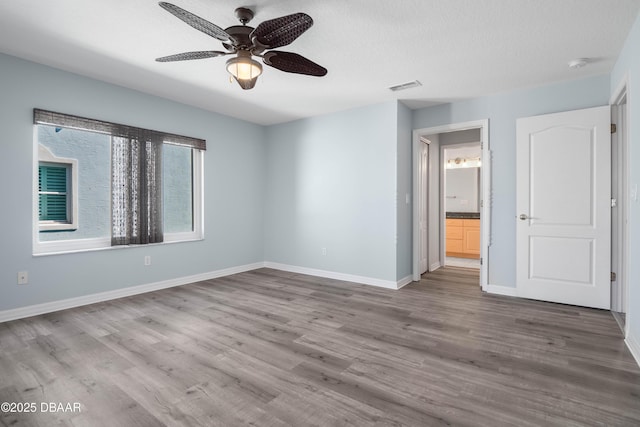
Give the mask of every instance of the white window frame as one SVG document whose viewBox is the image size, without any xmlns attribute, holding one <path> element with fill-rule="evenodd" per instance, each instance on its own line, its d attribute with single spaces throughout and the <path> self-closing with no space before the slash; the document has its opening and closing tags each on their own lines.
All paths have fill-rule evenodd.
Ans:
<svg viewBox="0 0 640 427">
<path fill-rule="evenodd" d="M 41 221 L 38 216 L 39 231 L 72 231 L 78 229 L 78 163 L 77 159 L 56 157 L 49 149 L 41 144 L 38 144 L 38 161 L 35 170 L 36 174 L 35 181 L 36 187 L 38 182 L 38 166 L 52 165 L 65 167 L 68 171 L 67 176 L 67 221 L 50 221 L 52 220 Z M 39 196 L 39 187 L 36 190 Z"/>
<path fill-rule="evenodd" d="M 72 173 L 72 192 L 73 202 L 72 217 L 77 228 L 78 208 L 78 168 L 76 159 L 57 158 L 45 147 L 38 143 L 37 129 L 39 125 L 34 125 L 34 151 L 35 155 L 33 161 L 33 234 L 33 256 L 84 252 L 102 250 L 116 250 L 133 247 L 140 247 L 140 245 L 129 245 L 111 246 L 111 235 L 103 238 L 94 238 L 51 241 L 39 241 L 40 225 L 38 207 L 39 196 L 38 179 L 38 167 L 41 162 L 50 163 L 71 163 Z M 163 242 L 143 246 L 151 246 L 203 240 L 204 234 L 204 151 L 192 147 L 192 162 L 193 172 L 192 181 L 193 203 L 193 230 L 189 232 L 173 233 L 165 233 Z M 64 224 L 64 230 L 69 230 L 69 224 Z"/>
</svg>

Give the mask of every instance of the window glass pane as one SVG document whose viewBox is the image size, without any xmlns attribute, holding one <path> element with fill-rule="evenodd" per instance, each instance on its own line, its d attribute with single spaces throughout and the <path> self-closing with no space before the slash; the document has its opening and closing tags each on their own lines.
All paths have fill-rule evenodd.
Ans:
<svg viewBox="0 0 640 427">
<path fill-rule="evenodd" d="M 39 165 L 39 220 L 44 221 L 68 222 L 67 214 L 68 204 L 67 195 L 67 167 L 63 166 L 55 166 Z"/>
<path fill-rule="evenodd" d="M 40 194 L 40 220 L 56 221 L 67 222 L 67 200 L 66 195 Z"/>
<path fill-rule="evenodd" d="M 163 145 L 163 197 L 164 209 L 163 216 L 165 233 L 189 232 L 193 231 L 193 193 L 192 184 L 193 180 L 192 175 L 192 148 L 167 144 Z"/>
<path fill-rule="evenodd" d="M 67 189 L 67 166 L 39 166 L 39 188 L 41 192 L 47 192 L 66 193 Z"/>
<path fill-rule="evenodd" d="M 37 125 L 38 143 L 47 148 L 54 156 L 59 158 L 76 159 L 78 170 L 78 226 L 77 230 L 53 231 L 39 231 L 39 241 L 65 240 L 110 237 L 110 232 L 110 137 L 106 135 L 70 129 L 62 129 L 49 126 Z"/>
</svg>

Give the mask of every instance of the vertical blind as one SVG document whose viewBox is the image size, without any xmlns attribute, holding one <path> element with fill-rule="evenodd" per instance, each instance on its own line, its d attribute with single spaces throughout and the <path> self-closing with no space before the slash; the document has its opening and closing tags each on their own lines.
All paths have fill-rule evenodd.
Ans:
<svg viewBox="0 0 640 427">
<path fill-rule="evenodd" d="M 206 150 L 206 140 L 199 139 L 96 120 L 38 109 L 34 109 L 34 124 L 44 125 L 88 131 L 111 135 L 111 209 L 112 213 L 111 236 L 112 245 L 121 245 L 158 243 L 163 241 L 162 158 L 162 148 L 164 143 L 189 147 L 201 150 Z"/>
</svg>

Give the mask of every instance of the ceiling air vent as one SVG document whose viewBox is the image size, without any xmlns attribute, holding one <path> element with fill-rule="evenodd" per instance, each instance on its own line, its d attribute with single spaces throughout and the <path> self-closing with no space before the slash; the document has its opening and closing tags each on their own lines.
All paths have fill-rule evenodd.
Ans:
<svg viewBox="0 0 640 427">
<path fill-rule="evenodd" d="M 422 85 L 418 80 L 414 80 L 414 81 L 409 82 L 389 87 L 389 90 L 396 92 L 399 91 L 417 87 L 422 86 Z"/>
</svg>

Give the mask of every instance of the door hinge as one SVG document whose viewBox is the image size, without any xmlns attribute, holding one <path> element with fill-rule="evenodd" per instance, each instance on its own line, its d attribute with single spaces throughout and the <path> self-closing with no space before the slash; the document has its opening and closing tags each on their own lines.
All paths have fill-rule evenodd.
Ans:
<svg viewBox="0 0 640 427">
<path fill-rule="evenodd" d="M 616 281 L 617 277 L 617 274 L 615 272 L 611 272 L 611 277 L 610 275 L 611 279 L 609 280 L 613 281 Z"/>
<path fill-rule="evenodd" d="M 611 125 L 611 134 L 612 134 L 616 133 L 617 129 L 617 125 L 613 123 Z"/>
<path fill-rule="evenodd" d="M 480 258 L 480 265 L 483 265 L 483 258 Z"/>
<path fill-rule="evenodd" d="M 612 208 L 617 207 L 617 200 L 616 198 L 612 198 L 611 201 L 611 206 Z"/>
</svg>

